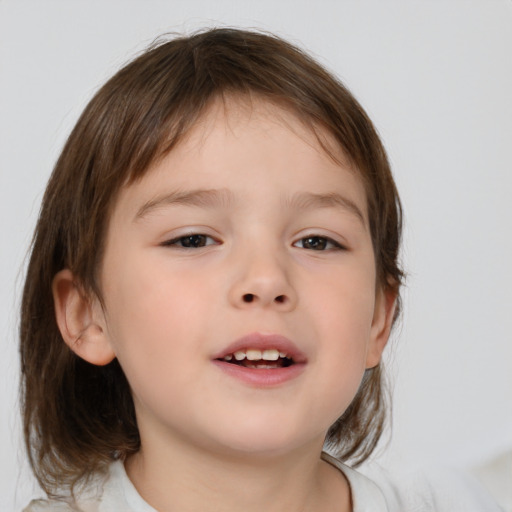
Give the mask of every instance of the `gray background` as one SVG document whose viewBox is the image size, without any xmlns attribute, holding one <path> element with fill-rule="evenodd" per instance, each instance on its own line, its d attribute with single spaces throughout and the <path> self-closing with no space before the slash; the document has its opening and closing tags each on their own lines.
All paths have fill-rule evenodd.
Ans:
<svg viewBox="0 0 512 512">
<path fill-rule="evenodd" d="M 45 183 L 66 137 L 88 99 L 109 76 L 160 33 L 171 31 L 188 32 L 204 26 L 234 25 L 267 29 L 303 46 L 344 80 L 372 116 L 388 150 L 405 208 L 406 227 L 403 259 L 409 275 L 405 295 L 405 315 L 387 356 L 394 389 L 394 425 L 390 446 L 379 449 L 378 459 L 389 466 L 403 468 L 441 462 L 468 468 L 512 448 L 512 205 L 512 4 L 509 0 L 419 1 L 237 1 L 233 0 L 133 1 L 64 0 L 56 1 L 0 0 L 0 324 L 2 355 L 0 359 L 0 510 L 19 510 L 36 491 L 24 461 L 16 403 L 18 380 L 16 337 L 18 300 L 23 280 L 23 264 Z"/>
</svg>

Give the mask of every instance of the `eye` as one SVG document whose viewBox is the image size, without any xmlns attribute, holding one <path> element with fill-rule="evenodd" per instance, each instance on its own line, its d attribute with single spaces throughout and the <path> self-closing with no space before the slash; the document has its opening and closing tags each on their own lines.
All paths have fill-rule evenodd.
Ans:
<svg viewBox="0 0 512 512">
<path fill-rule="evenodd" d="M 162 245 L 168 247 L 168 246 L 180 248 L 190 249 L 201 248 L 206 246 L 213 245 L 219 243 L 211 237 L 207 235 L 201 234 L 190 234 L 182 236 L 163 242 Z"/>
<path fill-rule="evenodd" d="M 335 241 L 330 238 L 321 236 L 310 236 L 302 238 L 293 244 L 296 248 L 297 247 L 310 250 L 323 251 L 337 249 L 345 249 L 342 245 Z"/>
</svg>

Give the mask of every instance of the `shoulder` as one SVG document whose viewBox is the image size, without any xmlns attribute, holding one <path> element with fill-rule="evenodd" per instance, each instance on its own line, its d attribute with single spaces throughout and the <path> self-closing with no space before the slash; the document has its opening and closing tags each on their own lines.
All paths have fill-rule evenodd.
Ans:
<svg viewBox="0 0 512 512">
<path fill-rule="evenodd" d="M 104 473 L 99 473 L 94 475 L 86 482 L 76 488 L 73 497 L 69 494 L 65 494 L 54 499 L 38 499 L 32 500 L 29 504 L 22 512 L 101 512 L 101 504 L 103 497 L 104 487 L 110 478 L 110 468 Z"/>
<path fill-rule="evenodd" d="M 323 459 L 336 466 L 343 472 L 350 484 L 354 506 L 354 512 L 363 512 L 367 510 L 382 512 L 502 512 L 499 507 L 477 482 L 469 476 L 451 469 L 443 468 L 433 468 L 427 470 L 391 473 L 376 465 L 364 468 L 364 473 L 350 468 L 331 457 L 324 455 Z"/>
<path fill-rule="evenodd" d="M 468 475 L 453 469 L 441 467 L 436 467 L 412 471 L 392 473 L 385 471 L 381 468 L 373 468 L 370 473 L 372 478 L 383 491 L 393 502 L 393 506 L 390 511 L 398 510 L 420 512 L 501 512 L 501 510 L 479 483 Z"/>
<path fill-rule="evenodd" d="M 73 512 L 73 510 L 68 503 L 62 502 L 55 500 L 48 500 L 38 499 L 30 502 L 30 504 L 21 512 Z"/>
<path fill-rule="evenodd" d="M 100 502 L 95 502 L 90 500 L 80 503 L 81 502 L 47 499 L 38 499 L 30 502 L 30 504 L 21 512 L 100 512 L 98 507 Z"/>
<path fill-rule="evenodd" d="M 39 499 L 35 500 L 32 500 L 28 506 L 21 512 L 100 512 L 99 505 L 100 507 L 100 502 L 96 500 L 76 501 L 69 501 L 49 499 Z"/>
<path fill-rule="evenodd" d="M 477 480 L 468 474 L 448 467 L 430 467 L 419 471 L 413 472 L 407 477 L 403 478 L 404 484 L 402 492 L 407 503 L 418 507 L 423 506 L 426 511 L 445 512 L 501 512 L 501 509 Z"/>
<path fill-rule="evenodd" d="M 137 492 L 127 476 L 122 462 L 116 461 L 111 464 L 106 474 L 94 476 L 88 483 L 77 491 L 74 499 L 50 500 L 34 500 L 21 512 L 150 512 L 157 512 L 148 505 Z"/>
<path fill-rule="evenodd" d="M 368 477 L 344 464 L 335 458 L 324 452 L 322 455 L 323 460 L 334 466 L 341 471 L 349 483 L 353 508 L 353 512 L 365 512 L 370 510 L 373 512 L 389 512 L 394 509 L 390 508 L 389 498 L 378 484 Z"/>
</svg>

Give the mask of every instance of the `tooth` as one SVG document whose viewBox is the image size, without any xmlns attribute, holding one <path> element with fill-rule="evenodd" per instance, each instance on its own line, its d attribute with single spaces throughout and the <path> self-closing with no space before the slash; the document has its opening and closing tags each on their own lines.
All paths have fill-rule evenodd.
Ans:
<svg viewBox="0 0 512 512">
<path fill-rule="evenodd" d="M 236 351 L 234 354 L 236 360 L 239 361 L 243 360 L 246 358 L 246 354 L 245 351 Z"/>
<path fill-rule="evenodd" d="M 283 352 L 279 352 L 279 356 L 282 358 L 287 358 L 287 356 L 288 358 L 287 353 Z"/>
<path fill-rule="evenodd" d="M 229 354 L 225 356 L 224 359 L 226 361 L 231 361 L 233 357 L 231 354 Z"/>
<path fill-rule="evenodd" d="M 246 367 L 252 369 L 275 369 L 276 367 L 275 365 L 253 364 L 246 364 Z"/>
<path fill-rule="evenodd" d="M 274 361 L 278 360 L 280 353 L 275 349 L 268 349 L 263 351 L 262 355 L 262 359 L 272 361 Z"/>
<path fill-rule="evenodd" d="M 254 349 L 250 349 L 246 351 L 246 355 L 247 359 L 252 361 L 256 360 L 260 360 L 262 357 L 262 353 L 260 350 Z"/>
</svg>

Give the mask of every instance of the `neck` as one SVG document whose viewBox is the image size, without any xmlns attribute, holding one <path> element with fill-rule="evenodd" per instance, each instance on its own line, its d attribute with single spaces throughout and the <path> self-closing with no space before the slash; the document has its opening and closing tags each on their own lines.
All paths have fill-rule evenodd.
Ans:
<svg viewBox="0 0 512 512">
<path fill-rule="evenodd" d="M 213 503 L 219 512 L 254 512 L 264 510 L 268 512 L 282 512 L 292 510 L 299 512 L 347 512 L 351 511 L 349 486 L 342 474 L 334 467 L 320 459 L 321 445 L 306 447 L 287 454 L 259 456 L 248 454 L 217 454 L 183 444 L 175 446 L 156 447 L 149 443 L 126 462 L 126 469 L 129 477 L 143 499 L 160 512 L 169 512 L 179 510 L 183 512 L 196 512 L 211 509 Z"/>
</svg>

